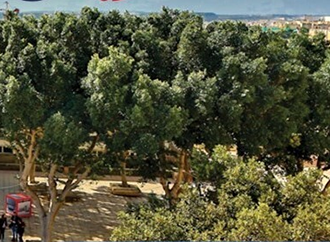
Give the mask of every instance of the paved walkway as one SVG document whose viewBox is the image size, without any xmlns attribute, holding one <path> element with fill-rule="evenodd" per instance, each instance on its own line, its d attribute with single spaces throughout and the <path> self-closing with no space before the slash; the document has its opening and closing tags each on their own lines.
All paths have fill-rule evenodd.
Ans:
<svg viewBox="0 0 330 242">
<path fill-rule="evenodd" d="M 109 190 L 110 181 L 106 180 L 99 181 L 85 180 L 74 192 L 79 195 L 80 201 L 68 203 L 62 207 L 56 219 L 54 229 L 54 241 L 108 241 L 112 229 L 118 224 L 117 213 L 125 209 L 125 205 L 129 202 L 140 202 L 145 198 L 132 198 L 112 195 Z M 7 171 L 0 171 L 0 187 L 6 187 L 3 189 L 0 188 L 0 212 L 4 212 L 4 198 L 7 193 L 13 193 L 19 191 L 17 186 L 18 181 L 16 177 L 17 172 Z M 39 231 L 40 227 L 38 215 L 33 207 L 33 217 L 23 219 L 27 225 L 25 235 L 25 240 L 39 239 Z M 139 186 L 143 193 L 162 193 L 162 187 L 157 183 L 147 183 L 143 184 L 135 182 L 130 182 Z M 6 233 L 8 239 L 11 234 L 9 229 Z M 44 181 L 44 178 L 38 177 L 37 181 Z"/>
</svg>

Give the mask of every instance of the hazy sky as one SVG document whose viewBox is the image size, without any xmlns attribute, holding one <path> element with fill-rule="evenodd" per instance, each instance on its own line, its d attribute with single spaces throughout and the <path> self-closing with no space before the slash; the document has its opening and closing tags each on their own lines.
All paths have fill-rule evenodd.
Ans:
<svg viewBox="0 0 330 242">
<path fill-rule="evenodd" d="M 27 2 L 20 0 L 8 0 L 11 8 L 19 8 L 21 12 L 36 11 L 78 11 L 84 6 L 96 7 L 103 11 L 115 9 L 122 11 L 144 11 L 148 12 L 160 10 L 162 6 L 167 6 L 171 8 L 177 8 L 183 10 L 190 10 L 198 12 L 212 12 L 220 14 L 272 14 L 276 13 L 287 14 L 319 14 L 330 15 L 330 0 L 124 0 L 117 2 L 107 1 L 109 2 L 103 2 L 100 0 L 44 0 L 37 2 Z M 3 2 L 3 7 L 5 6 Z"/>
</svg>

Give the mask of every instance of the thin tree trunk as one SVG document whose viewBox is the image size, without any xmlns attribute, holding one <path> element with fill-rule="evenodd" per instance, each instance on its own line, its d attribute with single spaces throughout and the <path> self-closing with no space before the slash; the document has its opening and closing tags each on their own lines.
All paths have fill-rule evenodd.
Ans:
<svg viewBox="0 0 330 242">
<path fill-rule="evenodd" d="M 180 193 L 182 184 L 184 180 L 184 176 L 187 154 L 186 150 L 181 150 L 179 160 L 179 168 L 176 178 L 175 176 L 175 181 L 173 187 L 172 187 L 170 192 L 171 196 L 171 200 L 172 198 L 174 203 L 176 199 L 177 200 L 179 193 Z"/>
<path fill-rule="evenodd" d="M 54 206 L 50 208 L 50 212 L 42 214 L 44 215 L 42 216 L 40 216 L 40 222 L 42 226 L 41 227 L 42 242 L 52 242 L 53 232 L 53 228 L 55 219 L 59 211 L 63 204 L 62 202 L 57 202 Z"/>
<path fill-rule="evenodd" d="M 171 195 L 168 181 L 161 175 L 160 178 L 160 182 L 165 192 L 165 196 L 168 198 L 170 198 Z"/>
<path fill-rule="evenodd" d="M 82 181 L 82 179 L 86 178 L 90 171 L 90 167 L 87 167 L 83 173 L 78 176 L 75 180 L 71 178 L 67 179 L 66 183 L 61 193 L 62 194 L 58 194 L 56 189 L 57 185 L 54 179 L 54 177 L 57 167 L 56 165 L 52 165 L 49 174 L 48 178 L 50 198 L 49 201 L 48 209 L 45 209 L 45 206 L 42 205 L 41 202 L 37 204 L 38 213 L 40 214 L 41 232 L 42 240 L 44 242 L 52 242 L 53 228 L 56 217 L 60 209 L 63 205 L 65 203 L 65 199 L 69 193 L 73 189 Z M 76 175 L 82 165 L 77 164 L 73 172 L 74 175 Z M 38 201 L 41 201 L 37 196 Z"/>
<path fill-rule="evenodd" d="M 166 165 L 165 165 L 167 161 L 166 159 L 165 150 L 164 142 L 160 142 L 159 144 L 160 150 L 159 157 L 160 161 L 160 165 L 159 174 L 160 184 L 162 185 L 163 189 L 165 192 L 165 196 L 168 198 L 170 198 L 170 191 L 169 182 L 166 178 L 166 170 L 163 169 L 163 163 L 166 168 Z"/>
<path fill-rule="evenodd" d="M 36 166 L 35 161 L 32 166 L 30 171 L 29 178 L 30 183 L 36 183 L 35 176 L 36 170 Z"/>
<path fill-rule="evenodd" d="M 128 156 L 129 158 L 129 151 L 125 151 L 125 152 L 119 154 L 120 169 L 120 173 L 121 177 L 122 187 L 129 187 L 127 180 L 126 168 L 127 162 L 126 163 Z"/>
<path fill-rule="evenodd" d="M 188 151 L 185 149 L 179 149 L 175 148 L 171 150 L 178 152 L 179 154 L 178 153 L 179 158 L 177 160 L 178 169 L 177 172 L 173 173 L 173 186 L 169 187 L 169 182 L 166 177 L 166 171 L 164 171 L 160 170 L 160 172 L 159 176 L 160 182 L 165 192 L 165 194 L 171 205 L 175 204 L 182 189 L 182 185 L 185 183 L 190 183 L 194 180 L 191 174 L 191 169 L 188 157 Z M 160 156 L 161 162 L 168 162 L 165 156 L 165 154 L 161 155 Z"/>
<path fill-rule="evenodd" d="M 297 164 L 298 172 L 303 171 L 304 167 L 304 163 L 303 165 L 304 161 L 305 160 L 298 158 L 296 164 Z"/>
<path fill-rule="evenodd" d="M 30 144 L 26 152 L 25 153 L 23 149 L 20 149 L 21 155 L 24 160 L 24 167 L 22 173 L 21 172 L 20 184 L 23 190 L 29 190 L 28 183 L 28 178 L 34 165 L 39 152 L 39 148 L 36 145 L 36 136 L 37 134 L 35 130 L 31 130 L 29 135 L 30 139 Z"/>
<path fill-rule="evenodd" d="M 120 169 L 121 177 L 122 187 L 128 187 L 127 177 L 126 172 L 126 162 L 120 162 Z"/>
<path fill-rule="evenodd" d="M 51 227 L 49 225 L 48 220 L 48 216 L 45 214 L 44 216 L 40 218 L 41 222 L 40 220 L 41 228 L 42 242 L 51 242 Z"/>
<path fill-rule="evenodd" d="M 185 182 L 191 184 L 193 181 L 193 177 L 191 173 L 191 168 L 188 155 L 188 151 L 185 150 L 184 163 L 184 178 Z"/>
<path fill-rule="evenodd" d="M 326 195 L 330 192 L 328 190 L 330 186 L 330 180 L 329 180 L 324 187 L 322 191 L 321 191 L 323 195 Z"/>
</svg>

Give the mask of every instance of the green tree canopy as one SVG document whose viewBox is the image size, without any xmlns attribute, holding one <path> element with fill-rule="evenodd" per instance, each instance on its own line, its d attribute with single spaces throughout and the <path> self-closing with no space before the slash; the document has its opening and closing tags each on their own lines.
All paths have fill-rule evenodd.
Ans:
<svg viewBox="0 0 330 242">
<path fill-rule="evenodd" d="M 210 159 L 204 161 L 204 163 L 215 163 L 223 173 L 219 176 L 220 182 L 213 183 L 218 195 L 217 203 L 213 202 L 194 189 L 185 188 L 178 203 L 173 207 L 169 208 L 166 204 L 152 202 L 133 207 L 126 212 L 121 213 L 120 217 L 122 222 L 112 233 L 110 239 L 118 241 L 127 240 L 148 240 L 152 239 L 161 240 L 264 240 L 319 240 L 328 235 L 329 230 L 323 219 L 330 215 L 326 209 L 329 204 L 328 198 L 320 193 L 318 183 L 321 174 L 314 171 L 303 173 L 295 177 L 287 177 L 287 182 L 282 185 L 274 178 L 271 172 L 267 172 L 262 165 L 254 160 L 243 161 L 243 159 L 231 157 L 226 153 L 224 148 L 217 147 Z M 283 207 L 291 209 L 283 211 Z"/>
</svg>

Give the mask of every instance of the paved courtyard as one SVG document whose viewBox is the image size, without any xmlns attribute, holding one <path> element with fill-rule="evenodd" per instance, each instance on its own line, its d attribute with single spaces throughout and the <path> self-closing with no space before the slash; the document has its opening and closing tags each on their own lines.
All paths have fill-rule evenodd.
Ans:
<svg viewBox="0 0 330 242">
<path fill-rule="evenodd" d="M 118 179 L 115 177 L 109 177 L 110 180 L 95 181 L 91 180 L 85 180 L 79 188 L 75 189 L 75 193 L 79 196 L 79 201 L 68 203 L 62 207 L 56 219 L 54 230 L 54 241 L 108 241 L 112 229 L 118 224 L 117 213 L 125 209 L 125 205 L 129 202 L 139 202 L 145 198 L 134 198 L 111 195 L 109 188 L 109 184 L 117 181 L 109 181 Z M 5 194 L 19 192 L 17 176 L 17 172 L 7 171 L 0 171 L 0 213 L 4 212 L 5 198 Z M 34 207 L 32 217 L 23 219 L 27 225 L 25 235 L 25 240 L 39 239 L 39 231 L 40 227 L 38 215 Z M 139 186 L 143 193 L 162 193 L 162 187 L 157 183 L 147 183 L 143 184 L 136 182 L 131 183 Z M 5 232 L 8 240 L 11 234 L 9 230 Z M 37 180 L 43 182 L 44 178 L 38 177 Z"/>
</svg>

